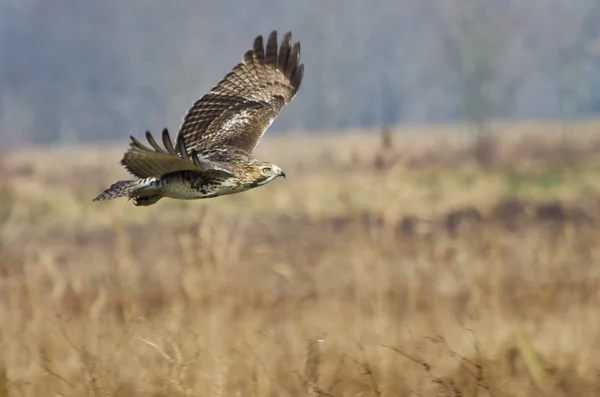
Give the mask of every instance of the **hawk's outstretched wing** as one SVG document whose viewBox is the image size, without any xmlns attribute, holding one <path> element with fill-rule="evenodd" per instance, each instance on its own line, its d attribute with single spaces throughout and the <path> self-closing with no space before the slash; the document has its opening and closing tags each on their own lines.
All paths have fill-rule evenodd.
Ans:
<svg viewBox="0 0 600 397">
<path fill-rule="evenodd" d="M 277 43 L 277 30 L 269 35 L 265 52 L 262 35 L 256 36 L 252 49 L 246 52 L 241 63 L 237 64 L 211 91 L 194 103 L 187 113 L 176 137 L 176 141 L 184 139 L 188 151 L 228 146 L 243 150 L 250 154 L 264 133 L 285 105 L 294 98 L 302 82 L 304 65 L 299 63 L 300 55 L 300 42 L 291 45 L 291 32 L 287 32 L 283 37 L 279 49 Z"/>
<path fill-rule="evenodd" d="M 158 177 L 172 172 L 181 171 L 201 171 L 209 169 L 222 171 L 231 174 L 226 164 L 215 162 L 199 157 L 195 149 L 191 150 L 187 150 L 184 140 L 177 140 L 177 148 L 173 147 L 167 128 L 163 129 L 162 137 L 164 148 L 160 147 L 148 130 L 146 133 L 146 137 L 152 148 L 145 146 L 132 136 L 129 148 L 122 158 L 121 163 L 130 173 L 139 178 Z"/>
</svg>

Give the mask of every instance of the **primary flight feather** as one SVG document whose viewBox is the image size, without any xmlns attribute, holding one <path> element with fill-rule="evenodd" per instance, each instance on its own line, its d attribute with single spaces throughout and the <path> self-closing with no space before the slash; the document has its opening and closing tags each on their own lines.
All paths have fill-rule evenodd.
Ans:
<svg viewBox="0 0 600 397">
<path fill-rule="evenodd" d="M 284 171 L 275 164 L 256 160 L 250 156 L 262 136 L 283 108 L 295 97 L 303 79 L 304 65 L 300 63 L 300 42 L 292 44 L 290 31 L 284 35 L 278 47 L 276 30 L 269 35 L 265 48 L 262 35 L 255 38 L 253 48 L 247 51 L 241 61 L 215 86 L 205 95 L 194 103 L 185 116 L 173 143 L 166 127 L 162 134 L 162 148 L 156 141 L 150 132 L 145 132 L 150 148 L 132 136 L 129 148 L 120 161 L 124 168 L 138 179 L 116 182 L 92 201 L 98 201 L 122 197 L 133 199 L 136 206 L 149 206 L 164 197 L 179 199 L 197 199 L 214 197 L 245 191 L 265 184 L 280 176 L 286 177 Z"/>
</svg>

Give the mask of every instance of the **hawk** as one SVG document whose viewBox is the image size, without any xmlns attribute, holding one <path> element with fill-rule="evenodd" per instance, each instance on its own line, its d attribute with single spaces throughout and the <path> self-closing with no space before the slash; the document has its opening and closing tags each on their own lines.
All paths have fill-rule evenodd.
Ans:
<svg viewBox="0 0 600 397">
<path fill-rule="evenodd" d="M 256 37 L 252 48 L 246 52 L 242 60 L 215 86 L 205 95 L 195 102 L 185 116 L 173 144 L 167 128 L 162 130 L 162 148 L 156 141 L 150 132 L 145 132 L 150 148 L 132 136 L 129 147 L 121 161 L 121 165 L 138 179 L 115 182 L 92 201 L 99 201 L 123 197 L 131 198 L 136 206 L 148 206 L 154 204 L 164 197 L 176 199 L 202 199 L 242 192 L 268 183 L 278 177 L 285 177 L 285 173 L 279 166 L 252 158 L 252 152 L 265 132 L 280 112 L 295 96 L 303 80 L 304 65 L 300 63 L 300 42 L 291 43 L 291 32 L 285 33 L 278 48 L 277 29 L 270 33 L 265 48 L 262 35 Z"/>
</svg>

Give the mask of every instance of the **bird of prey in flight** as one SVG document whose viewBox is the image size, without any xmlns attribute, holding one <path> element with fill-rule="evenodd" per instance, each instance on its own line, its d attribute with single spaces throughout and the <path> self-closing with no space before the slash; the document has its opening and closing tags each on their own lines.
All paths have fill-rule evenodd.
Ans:
<svg viewBox="0 0 600 397">
<path fill-rule="evenodd" d="M 92 201 L 99 201 L 122 197 L 131 198 L 136 206 L 150 206 L 164 197 L 176 199 L 203 199 L 241 192 L 266 184 L 279 176 L 286 177 L 284 172 L 278 165 L 254 159 L 251 155 L 262 136 L 283 108 L 295 97 L 303 78 L 304 65 L 300 63 L 300 42 L 291 43 L 291 31 L 284 35 L 278 47 L 276 30 L 270 33 L 265 48 L 261 34 L 255 38 L 253 48 L 247 51 L 241 61 L 215 86 L 189 108 L 173 143 L 166 128 L 162 132 L 163 148 L 158 144 L 150 132 L 145 133 L 149 148 L 132 136 L 129 147 L 121 161 L 125 169 L 138 179 L 115 182 Z"/>
</svg>

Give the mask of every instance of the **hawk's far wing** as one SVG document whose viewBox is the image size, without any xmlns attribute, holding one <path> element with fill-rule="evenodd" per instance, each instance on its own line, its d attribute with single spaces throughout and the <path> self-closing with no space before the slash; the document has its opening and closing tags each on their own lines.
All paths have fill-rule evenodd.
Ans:
<svg viewBox="0 0 600 397">
<path fill-rule="evenodd" d="M 227 146 L 238 148 L 250 154 L 266 130 L 280 112 L 295 96 L 302 82 L 304 65 L 299 63 L 300 57 L 300 42 L 291 45 L 291 32 L 287 32 L 283 37 L 279 49 L 277 43 L 277 32 L 275 29 L 269 36 L 265 51 L 261 34 L 255 38 L 253 48 L 245 53 L 242 62 L 238 64 L 208 93 L 194 103 L 185 116 L 176 138 L 178 141 L 181 136 L 186 143 L 188 151 Z"/>
<path fill-rule="evenodd" d="M 193 149 L 188 156 L 184 140 L 177 141 L 177 151 L 173 146 L 167 129 L 165 128 L 162 134 L 164 149 L 158 145 L 150 132 L 146 131 L 146 137 L 152 148 L 145 146 L 132 136 L 129 148 L 122 158 L 121 163 L 127 171 L 139 178 L 156 177 L 173 172 L 180 171 L 202 171 L 207 169 L 218 170 L 232 174 L 226 165 L 212 161 L 199 157 L 197 152 Z M 184 153 L 182 156 L 178 153 Z"/>
</svg>

